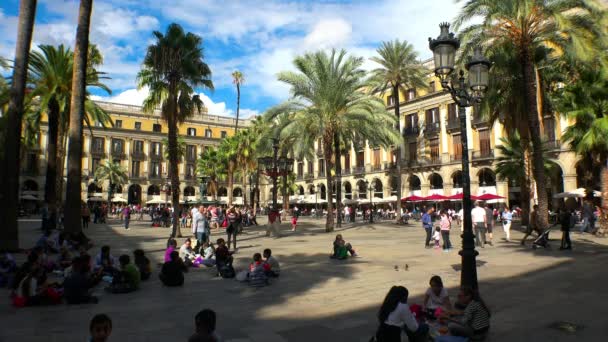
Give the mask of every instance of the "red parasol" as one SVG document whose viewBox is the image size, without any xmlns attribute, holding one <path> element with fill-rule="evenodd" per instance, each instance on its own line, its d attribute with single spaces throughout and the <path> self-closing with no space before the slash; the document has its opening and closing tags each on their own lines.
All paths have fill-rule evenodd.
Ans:
<svg viewBox="0 0 608 342">
<path fill-rule="evenodd" d="M 408 201 L 410 202 L 423 201 L 427 199 L 425 197 L 415 196 L 417 195 L 413 195 L 411 196 L 405 197 L 400 200 L 403 201 Z"/>
<path fill-rule="evenodd" d="M 452 195 L 447 197 L 448 200 L 454 200 L 461 201 L 463 198 L 463 193 L 457 193 L 459 194 Z M 476 199 L 477 201 L 478 197 L 473 195 L 471 195 L 471 200 L 475 201 Z"/>
<path fill-rule="evenodd" d="M 433 194 L 424 198 L 426 199 L 424 200 L 429 201 L 441 201 L 448 200 L 448 197 L 438 194 Z"/>
<path fill-rule="evenodd" d="M 479 196 L 477 196 L 477 200 L 487 201 L 489 200 L 504 199 L 504 197 L 497 195 L 489 193 L 487 193 Z"/>
</svg>

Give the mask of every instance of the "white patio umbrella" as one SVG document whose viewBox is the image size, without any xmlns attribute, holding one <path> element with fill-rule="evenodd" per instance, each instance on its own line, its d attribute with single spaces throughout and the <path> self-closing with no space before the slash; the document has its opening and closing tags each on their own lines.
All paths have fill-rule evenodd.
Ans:
<svg viewBox="0 0 608 342">
<path fill-rule="evenodd" d="M 100 197 L 91 197 L 87 199 L 87 201 L 92 202 L 106 202 L 106 200 Z"/>
<path fill-rule="evenodd" d="M 581 198 L 586 197 L 587 193 L 585 188 L 578 188 L 576 189 L 571 191 L 559 193 L 554 195 L 553 198 Z M 596 190 L 593 190 L 593 196 L 596 197 L 601 197 L 601 192 Z"/>
<path fill-rule="evenodd" d="M 25 195 L 21 196 L 21 200 L 29 200 L 36 201 L 40 200 L 35 196 L 31 195 L 27 194 L 29 195 Z"/>
<path fill-rule="evenodd" d="M 125 199 L 121 197 L 114 197 L 111 201 L 111 202 L 116 203 L 120 202 L 121 203 L 125 203 L 129 202 Z"/>
<path fill-rule="evenodd" d="M 166 204 L 167 202 L 161 199 L 154 199 L 147 201 L 146 204 Z"/>
</svg>

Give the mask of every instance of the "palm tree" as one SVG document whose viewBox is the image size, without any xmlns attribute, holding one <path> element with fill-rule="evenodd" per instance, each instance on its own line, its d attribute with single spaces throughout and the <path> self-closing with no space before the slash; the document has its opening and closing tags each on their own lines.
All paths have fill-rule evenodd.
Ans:
<svg viewBox="0 0 608 342">
<path fill-rule="evenodd" d="M 608 200 L 608 73 L 606 68 L 599 70 L 581 67 L 576 81 L 569 84 L 556 95 L 559 110 L 575 121 L 573 125 L 567 127 L 562 137 L 565 141 L 569 142 L 571 146 L 581 157 L 581 163 L 586 166 L 589 173 L 594 169 L 600 169 L 603 214 L 599 221 L 600 229 L 599 233 L 605 234 L 608 229 L 608 220 L 605 213 Z"/>
<path fill-rule="evenodd" d="M 209 178 L 207 185 L 207 193 L 210 193 L 214 199 L 217 199 L 218 184 L 219 180 L 224 174 L 224 166 L 221 162 L 220 157 L 216 148 L 211 147 L 204 149 L 197 161 L 197 174 L 202 175 L 208 176 Z"/>
<path fill-rule="evenodd" d="M 63 164 L 63 156 L 58 151 L 59 143 L 63 144 L 64 139 L 60 135 L 60 131 L 65 133 L 69 119 L 74 55 L 69 48 L 62 45 L 56 47 L 48 45 L 40 45 L 40 51 L 32 51 L 29 69 L 29 80 L 32 90 L 29 96 L 33 98 L 39 98 L 38 108 L 27 115 L 27 124 L 38 132 L 41 119 L 46 113 L 48 126 L 47 165 L 45 185 L 45 200 L 49 207 L 50 216 L 54 216 L 56 209 L 58 194 L 62 189 L 57 187 L 63 183 L 57 180 L 63 178 L 63 172 L 58 172 Z M 90 128 L 94 120 L 104 125 L 111 120 L 108 114 L 91 101 L 87 99 L 85 103 L 86 114 L 84 120 Z M 87 72 L 87 86 L 94 86 L 111 93 L 110 89 L 100 81 L 100 73 L 90 68 Z"/>
<path fill-rule="evenodd" d="M 177 139 L 177 148 L 178 162 L 181 162 L 186 152 L 186 148 L 187 146 L 186 142 L 182 136 L 178 136 Z M 169 148 L 169 143 L 168 138 L 164 138 L 162 139 L 163 151 L 163 157 L 167 160 L 171 159 L 170 158 Z"/>
<path fill-rule="evenodd" d="M 2 167 L 3 171 L 0 175 L 2 192 L 1 200 L 3 204 L 0 214 L 1 219 L 0 238 L 0 249 L 18 250 L 19 245 L 17 215 L 20 157 L 20 143 L 22 127 L 22 120 L 24 109 L 24 102 L 29 53 L 33 31 L 37 0 L 23 0 L 20 4 L 14 67 L 7 115 L 4 144 L 11 147 L 6 150 Z"/>
<path fill-rule="evenodd" d="M 109 180 L 108 195 L 108 202 L 110 203 L 112 199 L 112 194 L 115 188 L 123 185 L 128 182 L 128 175 L 126 170 L 118 163 L 113 163 L 107 160 L 105 164 L 99 166 L 95 172 L 95 177 L 98 181 L 102 181 Z"/>
<path fill-rule="evenodd" d="M 238 141 L 235 135 L 230 137 L 223 139 L 218 148 L 218 155 L 220 163 L 224 166 L 224 168 L 228 183 L 228 205 L 232 205 L 233 199 L 234 176 L 237 171 L 238 159 Z"/>
<path fill-rule="evenodd" d="M 178 161 L 178 124 L 183 122 L 196 112 L 201 112 L 203 104 L 199 96 L 195 94 L 194 88 L 199 87 L 213 90 L 213 84 L 211 80 L 211 70 L 203 60 L 202 38 L 190 32 L 186 33 L 180 25 L 174 23 L 169 25 L 165 34 L 158 31 L 153 32 L 156 42 L 148 47 L 141 70 L 138 74 L 138 88 L 149 87 L 150 93 L 143 103 L 143 109 L 147 112 L 152 112 L 160 105 L 162 118 L 168 123 L 169 163 L 169 171 L 172 187 L 177 190 L 179 186 Z M 172 191 L 173 216 L 174 214 L 172 237 L 181 236 L 178 223 L 179 207 L 179 191 Z"/>
<path fill-rule="evenodd" d="M 363 62 L 362 58 L 347 56 L 345 50 L 337 51 L 333 50 L 329 55 L 322 51 L 299 56 L 294 59 L 294 64 L 298 72 L 283 72 L 278 75 L 279 80 L 290 85 L 293 99 L 269 110 L 266 114 L 270 119 L 283 115 L 288 115 L 290 120 L 283 120 L 284 126 L 280 128 L 281 136 L 299 136 L 299 142 L 294 148 L 311 152 L 317 139 L 321 139 L 326 167 L 328 198 L 328 214 L 326 224 L 326 232 L 332 232 L 334 227 L 332 198 L 333 194 L 332 186 L 334 173 L 333 149 L 335 132 L 339 132 L 348 141 L 368 140 L 381 146 L 389 146 L 398 143 L 399 135 L 394 129 L 396 119 L 386 111 L 384 104 L 379 98 L 362 91 L 368 86 L 364 81 L 365 72 L 360 68 Z"/>
<path fill-rule="evenodd" d="M 237 163 L 241 168 L 240 172 L 242 176 L 243 182 L 242 182 L 244 191 L 243 204 L 247 207 L 247 198 L 246 194 L 247 184 L 247 179 L 250 171 L 255 169 L 257 160 L 256 150 L 257 146 L 257 138 L 250 129 L 245 129 L 236 134 L 237 144 Z"/>
<path fill-rule="evenodd" d="M 235 128 L 235 133 L 239 132 L 238 131 L 239 116 L 240 110 L 240 87 L 244 81 L 245 80 L 243 74 L 239 71 L 237 70 L 232 73 L 233 81 L 233 82 L 236 86 L 237 94 L 237 110 Z"/>
<path fill-rule="evenodd" d="M 72 83 L 71 106 L 69 134 L 68 161 L 68 169 L 66 195 L 65 226 L 67 231 L 81 231 L 82 227 L 80 223 L 81 216 L 80 205 L 82 200 L 81 195 L 82 163 L 83 141 L 82 142 L 83 126 L 83 122 L 85 115 L 85 110 L 87 71 L 88 64 L 87 60 L 89 49 L 89 30 L 92 7 L 92 0 L 81 0 L 80 4 L 79 15 L 74 54 L 74 63 Z"/>
<path fill-rule="evenodd" d="M 515 0 L 511 1 L 493 0 L 468 0 L 455 21 L 456 30 L 474 18 L 482 17 L 482 23 L 469 25 L 461 33 L 461 37 L 465 44 L 463 55 L 468 55 L 473 46 L 483 43 L 488 46 L 510 42 L 514 45 L 518 62 L 521 64 L 522 72 L 523 103 L 527 113 L 527 122 L 531 133 L 533 174 L 536 181 L 539 210 L 539 224 L 543 227 L 548 227 L 548 196 L 544 188 L 546 184 L 543 169 L 543 146 L 541 136 L 537 88 L 538 84 L 534 52 L 540 47 L 549 47 L 554 55 L 567 50 L 581 60 L 588 61 L 598 51 L 593 43 L 604 40 L 605 29 L 596 19 L 600 10 L 592 6 L 587 1 L 537 0 Z"/>
<path fill-rule="evenodd" d="M 394 114 L 397 120 L 396 128 L 399 133 L 399 124 L 400 116 L 399 93 L 404 94 L 409 89 L 423 89 L 427 88 L 426 80 L 427 80 L 428 69 L 423 66 L 418 59 L 418 55 L 413 46 L 406 41 L 401 41 L 397 40 L 385 42 L 376 50 L 378 56 L 369 58 L 381 66 L 371 71 L 371 75 L 372 93 L 380 93 L 382 97 L 386 92 L 390 90 L 394 105 Z M 397 192 L 397 199 L 396 208 L 401 208 L 402 189 L 401 188 L 401 175 L 400 148 L 402 144 L 401 139 L 395 150 L 396 154 Z"/>
</svg>

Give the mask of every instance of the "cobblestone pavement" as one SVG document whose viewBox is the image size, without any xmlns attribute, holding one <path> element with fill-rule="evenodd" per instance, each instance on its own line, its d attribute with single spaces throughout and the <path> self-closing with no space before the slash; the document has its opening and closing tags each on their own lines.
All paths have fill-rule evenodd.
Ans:
<svg viewBox="0 0 608 342">
<path fill-rule="evenodd" d="M 423 248 L 424 232 L 420 225 L 398 226 L 388 222 L 370 225 L 365 223 L 347 224 L 338 230 L 361 256 L 341 262 L 328 259 L 334 233 L 324 233 L 323 222 L 303 218 L 296 233 L 284 224 L 282 238 L 265 238 L 263 226 L 246 229 L 239 239 L 235 265 L 238 270 L 247 266 L 253 253 L 269 247 L 281 263 L 282 276 L 268 287 L 255 290 L 235 281 L 215 277 L 211 269 L 196 269 L 187 274 L 184 288 L 164 288 L 154 274 L 137 292 L 123 295 L 110 295 L 97 288 L 100 304 L 14 309 L 5 294 L 0 303 L 0 341 L 83 341 L 87 339 L 89 319 L 96 313 L 108 313 L 115 322 L 111 341 L 185 341 L 193 330 L 193 316 L 203 308 L 213 308 L 218 314 L 218 332 L 227 341 L 261 341 L 265 342 L 296 341 L 367 341 L 376 329 L 375 314 L 387 290 L 394 284 L 405 285 L 410 291 L 410 302 L 420 302 L 431 275 L 440 275 L 454 298 L 459 281 L 460 258 L 456 250 L 449 253 Z M 530 245 L 501 241 L 502 233 L 495 229 L 494 245 L 480 250 L 478 271 L 481 292 L 493 312 L 490 341 L 563 341 L 604 340 L 608 334 L 607 315 L 608 292 L 603 289 L 608 277 L 604 267 L 608 261 L 608 240 L 573 233 L 573 251 L 558 251 L 559 241 L 552 241 L 552 249 L 533 250 Z M 90 254 L 96 254 L 102 244 L 111 244 L 115 256 L 143 247 L 155 265 L 161 261 L 169 229 L 151 228 L 147 222 L 132 221 L 130 231 L 124 230 L 118 221 L 110 221 L 108 225 L 92 225 L 86 232 L 96 243 Z M 40 222 L 32 219 L 19 221 L 23 246 L 31 246 L 39 233 Z M 552 327 L 561 321 L 571 322 L 581 326 L 577 332 L 565 332 Z M 457 232 L 453 230 L 452 241 L 457 250 L 461 246 Z M 212 240 L 226 235 L 213 231 Z M 513 239 L 521 238 L 521 232 L 514 231 Z M 551 237 L 558 240 L 560 233 L 554 232 Z"/>
</svg>

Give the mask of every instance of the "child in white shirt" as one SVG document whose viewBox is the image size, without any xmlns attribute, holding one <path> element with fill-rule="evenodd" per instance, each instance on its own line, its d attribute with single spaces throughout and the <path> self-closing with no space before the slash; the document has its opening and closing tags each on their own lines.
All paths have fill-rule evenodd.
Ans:
<svg viewBox="0 0 608 342">
<path fill-rule="evenodd" d="M 436 227 L 435 230 L 435 231 L 432 237 L 435 243 L 435 248 L 439 248 L 440 247 L 441 233 L 440 227 Z"/>
</svg>

